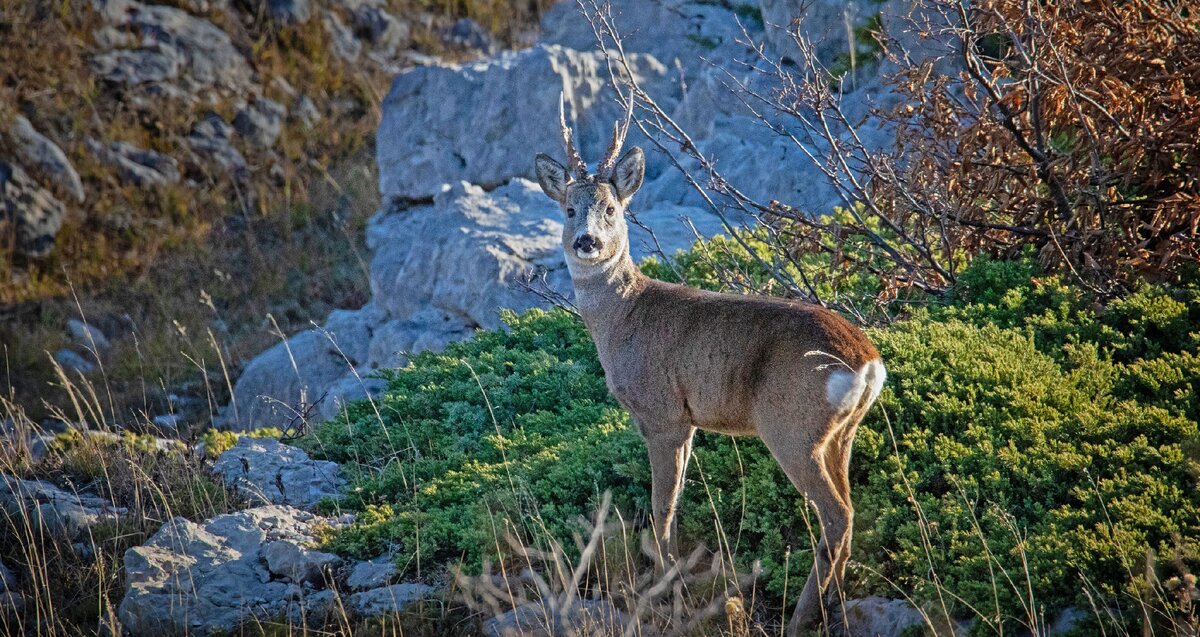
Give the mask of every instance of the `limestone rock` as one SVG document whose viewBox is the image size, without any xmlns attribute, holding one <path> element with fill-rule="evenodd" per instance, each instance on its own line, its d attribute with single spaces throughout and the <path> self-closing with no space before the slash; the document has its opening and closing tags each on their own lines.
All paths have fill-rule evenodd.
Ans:
<svg viewBox="0 0 1200 637">
<path fill-rule="evenodd" d="M 371 560 L 358 562 L 352 567 L 345 583 L 349 589 L 357 592 L 384 587 L 388 585 L 398 577 L 399 573 L 397 568 L 390 556 L 382 556 Z"/>
<path fill-rule="evenodd" d="M 312 12 L 309 0 L 266 0 L 267 15 L 270 19 L 278 23 L 286 25 L 302 24 L 310 19 Z"/>
<path fill-rule="evenodd" d="M 0 222 L 10 223 L 16 238 L 16 248 L 19 253 L 34 257 L 44 256 L 53 248 L 55 237 L 63 222 L 66 214 L 65 206 L 49 192 L 42 188 L 17 165 L 0 161 Z"/>
<path fill-rule="evenodd" d="M 72 350 L 68 349 L 61 349 L 54 354 L 54 359 L 63 369 L 68 375 L 73 377 L 77 374 L 89 374 L 95 371 L 96 366 L 94 362 Z"/>
<path fill-rule="evenodd" d="M 940 617 L 938 613 L 928 613 L 929 623 L 923 613 L 904 600 L 872 596 L 864 598 L 845 601 L 845 625 L 848 631 L 848 637 L 889 637 L 903 634 L 912 627 L 928 626 L 931 622 L 937 635 L 967 635 L 967 625 L 953 622 L 948 626 L 944 617 Z"/>
<path fill-rule="evenodd" d="M 561 93 L 566 95 L 568 119 L 574 120 L 582 154 L 595 161 L 607 145 L 613 122 L 622 115 L 612 94 L 603 56 L 554 46 L 539 46 L 516 53 L 507 53 L 488 61 L 468 65 L 419 67 L 398 75 L 383 105 L 383 116 L 377 135 L 377 160 L 380 172 L 380 190 L 385 200 L 424 200 L 439 193 L 443 184 L 464 181 L 483 186 L 496 186 L 518 176 L 532 177 L 534 154 L 561 149 L 562 144 L 555 118 Z M 672 82 L 664 65 L 649 55 L 634 55 L 631 61 L 640 81 L 651 87 L 668 87 Z M 668 105 L 673 102 L 666 89 L 657 92 Z M 630 135 L 629 144 L 638 144 L 636 130 Z"/>
<path fill-rule="evenodd" d="M 112 346 L 104 333 L 95 326 L 76 319 L 70 319 L 68 322 L 68 332 L 76 344 L 82 347 L 89 348 L 94 348 L 98 350 L 105 350 Z"/>
<path fill-rule="evenodd" d="M 812 41 L 816 48 L 817 55 L 824 63 L 829 64 L 842 54 L 848 57 L 850 42 L 847 38 L 847 22 L 851 31 L 869 18 L 877 9 L 871 0 L 759 0 L 759 6 L 766 29 L 766 41 L 776 55 L 799 60 L 799 50 L 790 32 L 798 31 L 801 36 Z"/>
<path fill-rule="evenodd" d="M 341 489 L 346 482 L 339 474 L 339 466 L 334 462 L 313 460 L 301 449 L 284 444 L 274 438 L 253 438 L 243 435 L 234 446 L 219 457 L 212 469 L 225 483 L 253 501 L 264 503 L 284 504 L 306 509 L 315 507 L 317 503 L 326 498 L 336 499 L 342 497 Z"/>
<path fill-rule="evenodd" d="M 342 559 L 335 555 L 303 547 L 288 541 L 281 540 L 267 543 L 261 549 L 269 571 L 274 575 L 287 578 L 294 583 L 321 583 L 332 579 L 332 571 L 341 565 Z"/>
<path fill-rule="evenodd" d="M 214 114 L 207 117 L 199 123 L 185 141 L 192 150 L 206 158 L 224 171 L 239 174 L 246 170 L 246 161 L 240 152 L 231 145 L 232 129 L 223 119 Z"/>
<path fill-rule="evenodd" d="M 88 139 L 87 144 L 90 151 L 101 161 L 113 167 L 122 181 L 141 187 L 156 187 L 177 183 L 180 178 L 178 163 L 174 158 L 154 151 L 140 148 L 128 143 L 119 141 L 106 144 L 94 139 Z"/>
<path fill-rule="evenodd" d="M 349 599 L 349 607 L 360 616 L 369 617 L 393 614 L 401 611 L 411 604 L 429 596 L 434 592 L 433 588 L 427 585 L 419 583 L 401 583 L 352 594 Z"/>
<path fill-rule="evenodd" d="M 238 134 L 248 141 L 258 146 L 266 148 L 273 146 L 281 133 L 284 120 L 287 114 L 286 108 L 277 102 L 266 98 L 260 98 L 239 110 L 233 121 L 233 125 Z"/>
<path fill-rule="evenodd" d="M 604 600 L 580 600 L 567 608 L 548 610 L 544 605 L 534 602 L 528 603 L 486 621 L 483 626 L 483 634 L 487 637 L 592 637 L 621 635 L 627 621 L 624 615 L 611 602 Z"/>
<path fill-rule="evenodd" d="M 246 621 L 327 613 L 333 595 L 303 594 L 292 584 L 272 578 L 263 549 L 281 542 L 304 548 L 316 542 L 316 525 L 324 519 L 288 506 L 264 506 L 216 517 L 201 524 L 178 517 L 168 522 L 144 545 L 127 550 L 124 557 L 127 591 L 117 613 L 124 628 L 134 635 L 229 634 Z"/>
<path fill-rule="evenodd" d="M 73 540 L 85 537 L 89 529 L 101 523 L 114 521 L 127 513 L 126 509 L 114 506 L 106 499 L 87 493 L 76 493 L 63 490 L 49 482 L 37 480 L 23 480 L 12 476 L 0 474 L 0 508 L 13 519 L 28 519 L 35 528 Z"/>
<path fill-rule="evenodd" d="M 78 202 L 82 203 L 85 199 L 81 178 L 60 147 L 51 140 L 37 131 L 25 117 L 19 115 L 14 118 L 8 132 L 15 145 L 17 157 L 22 164 L 42 177 L 41 183 L 59 188 Z"/>
<path fill-rule="evenodd" d="M 351 30 L 346 26 L 335 12 L 325 11 L 322 16 L 323 27 L 331 39 L 333 53 L 345 61 L 352 62 L 357 61 L 361 53 L 362 45 Z"/>
</svg>

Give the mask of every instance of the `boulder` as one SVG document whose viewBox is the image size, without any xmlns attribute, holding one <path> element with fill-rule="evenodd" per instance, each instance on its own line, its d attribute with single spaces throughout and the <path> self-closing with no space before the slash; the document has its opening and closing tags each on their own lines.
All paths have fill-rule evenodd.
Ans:
<svg viewBox="0 0 1200 637">
<path fill-rule="evenodd" d="M 351 9 L 351 22 L 355 31 L 361 34 L 366 41 L 379 48 L 393 53 L 409 43 L 411 36 L 411 29 L 408 23 L 399 19 L 387 11 L 384 7 L 374 3 L 363 3 Z"/>
<path fill-rule="evenodd" d="M 275 620 L 279 617 L 328 613 L 333 594 L 304 594 L 304 589 L 279 579 L 270 569 L 263 549 L 285 543 L 304 551 L 317 540 L 318 528 L 329 521 L 289 506 L 263 506 L 216 517 L 200 524 L 179 517 L 169 521 L 142 546 L 127 550 L 124 556 L 127 591 L 117 613 L 123 627 L 133 635 L 232 634 L 241 624 L 254 620 Z"/>
<path fill-rule="evenodd" d="M 277 102 L 266 98 L 258 98 L 248 105 L 239 110 L 233 121 L 233 126 L 239 135 L 251 143 L 260 147 L 268 148 L 274 145 L 281 133 L 284 120 L 287 114 L 286 108 Z"/>
<path fill-rule="evenodd" d="M 266 5 L 267 16 L 274 22 L 285 25 L 292 25 L 305 23 L 311 18 L 312 10 L 309 0 L 267 0 Z"/>
<path fill-rule="evenodd" d="M 848 637 L 889 637 L 904 634 L 909 630 L 932 624 L 937 635 L 946 635 L 950 637 L 967 634 L 969 625 L 951 621 L 948 626 L 946 619 L 938 613 L 930 612 L 928 623 L 925 614 L 904 600 L 870 596 L 865 598 L 849 600 L 844 603 L 845 623 Z"/>
<path fill-rule="evenodd" d="M 231 141 L 233 129 L 225 121 L 215 114 L 211 114 L 197 124 L 193 131 L 185 140 L 186 144 L 196 153 L 226 172 L 241 174 L 246 170 L 246 161 L 240 152 L 232 146 Z"/>
<path fill-rule="evenodd" d="M 339 466 L 334 462 L 313 460 L 301 449 L 284 444 L 274 438 L 253 438 L 243 435 L 234 446 L 222 454 L 211 468 L 229 486 L 252 501 L 259 503 L 285 504 L 305 509 L 315 507 L 322 499 L 341 499 L 345 481 L 339 474 Z"/>
<path fill-rule="evenodd" d="M 486 621 L 483 626 L 483 636 L 490 637 L 602 637 L 621 635 L 627 622 L 623 613 L 607 600 L 578 600 L 569 607 L 558 609 L 548 609 L 543 604 L 535 602 L 527 603 Z"/>
<path fill-rule="evenodd" d="M 349 590 L 357 592 L 389 586 L 400 574 L 391 556 L 382 556 L 372 560 L 356 562 L 351 569 L 346 579 L 346 585 Z"/>
<path fill-rule="evenodd" d="M 19 115 L 14 118 L 8 132 L 16 150 L 16 157 L 21 164 L 39 176 L 42 184 L 54 187 L 69 195 L 78 202 L 82 203 L 85 197 L 81 178 L 60 147 L 51 140 L 37 131 L 25 117 Z"/>
<path fill-rule="evenodd" d="M 330 11 L 325 11 L 322 16 L 322 24 L 331 41 L 333 51 L 335 55 L 347 62 L 356 62 L 361 54 L 362 45 L 351 30 L 343 23 L 337 13 Z"/>
<path fill-rule="evenodd" d="M 94 73 L 99 77 L 111 83 L 132 86 L 173 80 L 179 76 L 183 61 L 176 49 L 158 44 L 154 44 L 136 49 L 119 49 L 97 54 L 91 58 L 90 65 Z"/>
<path fill-rule="evenodd" d="M 140 187 L 158 187 L 176 183 L 180 180 L 179 164 L 174 158 L 151 150 L 143 149 L 128 143 L 118 141 L 105 144 L 95 139 L 87 139 L 87 147 L 100 161 L 113 167 L 121 181 Z"/>
<path fill-rule="evenodd" d="M 42 188 L 17 165 L 0 160 L 0 221 L 9 224 L 16 239 L 15 247 L 18 253 L 33 257 L 45 256 L 53 248 L 55 236 L 62 225 L 66 214 L 65 206 L 49 192 Z"/>
<path fill-rule="evenodd" d="M 500 48 L 490 33 L 477 22 L 469 18 L 460 18 L 447 28 L 442 31 L 443 40 L 447 43 L 457 47 L 485 54 L 493 54 Z"/>
<path fill-rule="evenodd" d="M 430 596 L 434 591 L 433 587 L 420 583 L 409 582 L 392 585 L 352 594 L 349 599 L 349 608 L 355 613 L 363 617 L 370 617 L 394 614 L 400 612 L 413 603 Z"/>
<path fill-rule="evenodd" d="M 68 322 L 68 332 L 76 344 L 81 347 L 89 348 L 93 348 L 97 350 L 105 350 L 110 349 L 111 345 L 108 339 L 100 329 L 93 325 L 77 319 L 70 319 Z"/>
<path fill-rule="evenodd" d="M 178 79 L 187 89 L 194 90 L 207 87 L 218 87 L 235 91 L 248 90 L 253 83 L 253 74 L 248 62 L 233 44 L 228 34 L 211 22 L 174 7 L 125 1 L 123 10 L 112 10 L 113 22 L 138 33 L 139 48 L 128 52 L 103 53 L 92 60 L 97 65 L 114 53 L 121 55 L 126 62 L 149 63 L 154 74 L 164 74 L 160 79 Z M 131 84 L 151 81 L 140 71 L 127 76 L 120 73 L 108 80 Z M 151 52 L 152 56 L 138 56 L 137 51 Z"/>
<path fill-rule="evenodd" d="M 562 142 L 555 120 L 561 94 L 566 96 L 568 118 L 574 122 L 583 155 L 595 161 L 606 148 L 613 124 L 622 114 L 612 92 L 603 54 L 575 51 L 558 46 L 538 46 L 516 53 L 506 53 L 488 61 L 463 65 L 417 67 L 397 76 L 383 105 L 383 116 L 377 135 L 377 161 L 380 172 L 380 189 L 385 201 L 427 200 L 441 192 L 443 184 L 465 182 L 492 188 L 518 176 L 533 177 L 533 158 L 537 152 L 561 152 Z M 633 55 L 631 62 L 640 82 L 661 89 L 655 92 L 667 105 L 673 103 L 668 68 L 649 55 Z M 629 144 L 638 143 L 637 130 L 631 132 Z"/>
<path fill-rule="evenodd" d="M 341 565 L 342 559 L 336 555 L 306 548 L 290 541 L 281 540 L 266 543 L 261 550 L 269 571 L 276 576 L 285 578 L 294 583 L 321 583 L 332 580 L 332 572 Z"/>
<path fill-rule="evenodd" d="M 61 536 L 71 540 L 86 539 L 89 529 L 103 522 L 114 522 L 127 513 L 126 509 L 113 506 L 110 501 L 89 493 L 75 493 L 64 490 L 49 482 L 37 480 L 23 480 L 12 476 L 0 474 L 0 507 L 10 519 L 29 521 L 35 531 L 41 531 Z"/>
<path fill-rule="evenodd" d="M 257 426 L 284 426 L 296 416 L 290 408 L 314 403 L 322 398 L 328 388 L 366 362 L 375 327 L 385 320 L 385 315 L 372 305 L 358 310 L 337 310 L 332 313 L 323 328 L 306 330 L 274 346 L 253 359 L 246 367 L 234 387 L 234 399 L 224 416 L 227 425 L 234 428 Z"/>
<path fill-rule="evenodd" d="M 77 374 L 89 374 L 96 370 L 96 366 L 94 362 L 74 351 L 69 349 L 60 349 L 54 355 L 54 361 L 61 366 L 64 372 L 69 376 L 74 376 Z"/>
</svg>

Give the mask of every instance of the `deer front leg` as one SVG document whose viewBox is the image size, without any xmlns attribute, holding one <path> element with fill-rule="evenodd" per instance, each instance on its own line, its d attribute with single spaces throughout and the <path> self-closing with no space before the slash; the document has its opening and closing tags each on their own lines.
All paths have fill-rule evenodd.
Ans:
<svg viewBox="0 0 1200 637">
<path fill-rule="evenodd" d="M 682 490 L 687 464 L 690 458 L 695 427 L 686 427 L 665 431 L 643 432 L 647 445 L 652 476 L 652 504 L 653 530 L 658 548 L 657 568 L 664 570 L 670 565 L 670 556 L 677 556 L 677 541 L 674 530 L 676 507 Z"/>
</svg>

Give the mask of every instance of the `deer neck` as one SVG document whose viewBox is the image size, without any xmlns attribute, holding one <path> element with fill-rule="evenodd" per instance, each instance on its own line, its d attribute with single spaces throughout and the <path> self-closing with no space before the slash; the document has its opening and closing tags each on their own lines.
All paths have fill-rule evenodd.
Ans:
<svg viewBox="0 0 1200 637">
<path fill-rule="evenodd" d="M 569 258 L 568 263 L 575 292 L 575 302 L 581 315 L 594 337 L 601 337 L 614 327 L 627 315 L 646 286 L 647 278 L 633 262 L 627 247 L 605 263 L 583 265 L 573 264 Z"/>
</svg>

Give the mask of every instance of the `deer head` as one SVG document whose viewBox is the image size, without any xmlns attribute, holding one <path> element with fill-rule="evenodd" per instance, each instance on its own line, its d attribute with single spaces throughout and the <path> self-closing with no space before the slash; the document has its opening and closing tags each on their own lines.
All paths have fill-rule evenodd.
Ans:
<svg viewBox="0 0 1200 637">
<path fill-rule="evenodd" d="M 562 238 L 564 251 L 573 272 L 580 268 L 603 266 L 613 263 L 627 254 L 629 249 L 628 230 L 624 215 L 628 202 L 643 182 L 645 161 L 643 151 L 635 146 L 617 160 L 631 123 L 633 103 L 630 99 L 624 121 L 615 122 L 612 138 L 605 156 L 599 163 L 595 174 L 590 174 L 574 143 L 572 131 L 566 121 L 563 101 L 560 97 L 560 125 L 569 168 L 540 152 L 535 160 L 537 178 L 545 194 L 560 205 L 566 215 Z"/>
</svg>

